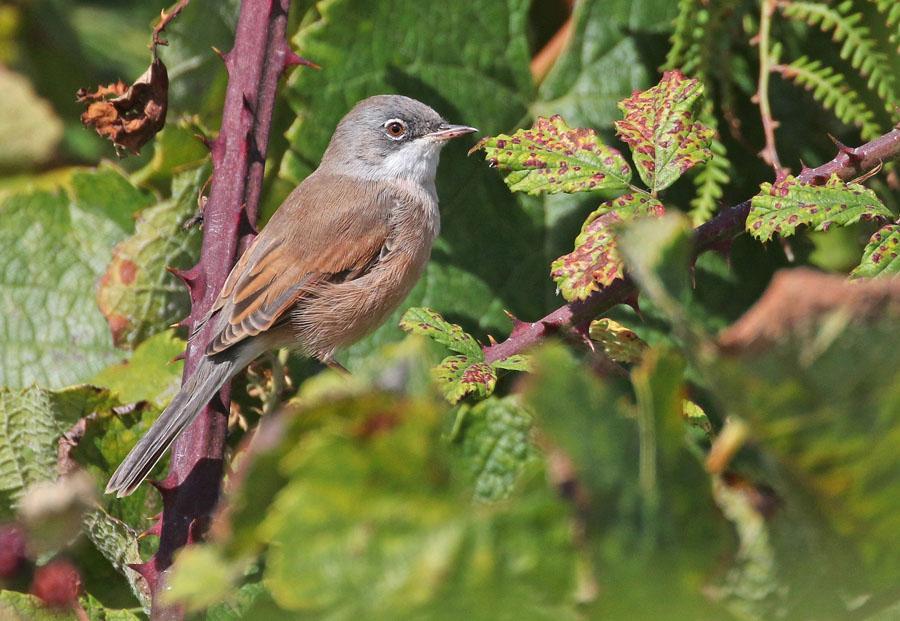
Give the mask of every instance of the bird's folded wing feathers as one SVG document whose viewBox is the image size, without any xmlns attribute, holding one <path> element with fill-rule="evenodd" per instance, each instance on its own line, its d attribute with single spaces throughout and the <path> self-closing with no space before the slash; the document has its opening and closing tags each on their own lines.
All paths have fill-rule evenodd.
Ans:
<svg viewBox="0 0 900 621">
<path fill-rule="evenodd" d="M 212 355 L 225 350 L 246 338 L 260 334 L 275 325 L 303 295 L 322 282 L 355 277 L 376 262 L 390 232 L 390 215 L 394 199 L 392 195 L 370 182 L 313 174 L 290 195 L 233 268 L 210 314 L 220 314 L 222 318 L 217 324 L 218 331 L 207 347 L 207 354 Z"/>
</svg>

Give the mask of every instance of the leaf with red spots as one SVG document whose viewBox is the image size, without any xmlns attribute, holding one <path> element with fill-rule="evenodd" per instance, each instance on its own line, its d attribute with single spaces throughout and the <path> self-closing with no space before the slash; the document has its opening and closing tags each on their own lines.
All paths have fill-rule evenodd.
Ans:
<svg viewBox="0 0 900 621">
<path fill-rule="evenodd" d="M 594 130 L 586 128 L 570 128 L 558 114 L 549 118 L 539 117 L 532 128 L 519 130 L 512 135 L 500 135 L 483 139 L 470 152 L 483 148 L 490 166 L 500 168 L 510 190 L 532 194 L 568 193 L 606 189 L 626 189 L 631 179 L 631 169 L 618 150 L 604 144 Z"/>
<path fill-rule="evenodd" d="M 518 371 L 531 371 L 531 360 L 529 356 L 521 354 L 516 354 L 493 362 L 492 365 L 495 369 L 500 369 Z"/>
<path fill-rule="evenodd" d="M 492 365 L 479 361 L 475 361 L 464 355 L 447 356 L 438 366 L 433 369 L 433 375 L 447 400 L 455 404 L 465 396 L 471 394 L 481 398 L 489 396 L 493 392 L 497 379 L 496 372 Z"/>
<path fill-rule="evenodd" d="M 197 210 L 197 194 L 208 173 L 208 168 L 202 168 L 180 175 L 173 182 L 173 197 L 141 212 L 135 226 L 135 234 L 116 245 L 112 252 L 112 259 L 100 280 L 97 292 L 97 304 L 106 318 L 116 346 L 131 349 L 148 337 L 187 316 L 190 307 L 188 291 L 176 276 L 166 271 L 167 267 L 188 268 L 196 258 L 199 249 L 200 237 L 197 227 L 187 230 L 182 226 Z"/>
<path fill-rule="evenodd" d="M 827 231 L 832 225 L 845 226 L 864 220 L 872 220 L 878 218 L 891 218 L 892 214 L 881 202 L 874 192 L 858 184 L 846 184 L 835 175 L 822 186 L 802 184 L 792 175 L 774 184 L 762 183 L 760 193 L 752 198 L 751 209 L 746 222 L 746 230 L 754 237 L 762 241 L 768 241 L 777 233 L 784 237 L 793 235 L 799 226 L 806 225 L 817 231 Z"/>
<path fill-rule="evenodd" d="M 616 246 L 614 227 L 624 222 L 636 218 L 662 215 L 666 211 L 660 202 L 644 193 L 628 193 L 604 203 L 588 217 L 575 241 L 575 247 L 572 252 L 557 259 L 551 264 L 551 275 L 565 299 L 569 301 L 584 299 L 592 292 L 606 286 L 622 276 L 622 260 Z"/>
<path fill-rule="evenodd" d="M 489 363 L 484 362 L 484 353 L 481 346 L 476 339 L 467 333 L 458 325 L 447 322 L 438 312 L 428 308 L 414 307 L 407 310 L 400 323 L 400 327 L 409 333 L 426 336 L 460 354 L 446 357 L 433 371 L 433 375 L 444 395 L 453 404 L 470 393 L 483 398 L 492 393 L 497 380 L 497 370 L 530 371 L 530 358 L 525 355 L 514 355 Z"/>
<path fill-rule="evenodd" d="M 900 224 L 888 224 L 874 233 L 865 248 L 861 262 L 851 273 L 851 277 L 868 277 L 891 276 L 900 273 Z"/>
<path fill-rule="evenodd" d="M 658 85 L 644 91 L 635 93 L 617 105 L 626 117 L 615 124 L 619 136 L 631 146 L 633 158 L 640 176 L 653 192 L 657 192 L 669 186 L 690 168 L 711 158 L 710 143 L 714 134 L 713 130 L 694 119 L 699 114 L 704 87 L 697 79 L 686 78 L 680 71 L 666 71 Z"/>
<path fill-rule="evenodd" d="M 468 356 L 474 357 L 479 360 L 483 360 L 482 348 L 478 342 L 458 325 L 449 323 L 437 312 L 430 308 L 414 307 L 407 310 L 400 321 L 400 328 L 407 332 L 428 337 L 456 352 Z"/>
<path fill-rule="evenodd" d="M 607 356 L 612 360 L 617 362 L 631 364 L 639 362 L 647 345 L 636 333 L 620 323 L 610 319 L 604 318 L 590 322 L 589 335 L 592 340 L 598 342 Z"/>
</svg>

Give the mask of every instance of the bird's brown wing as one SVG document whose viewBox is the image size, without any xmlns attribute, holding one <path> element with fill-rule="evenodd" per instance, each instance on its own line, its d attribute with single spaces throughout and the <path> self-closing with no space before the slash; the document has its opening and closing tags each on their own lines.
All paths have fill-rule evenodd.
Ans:
<svg viewBox="0 0 900 621">
<path fill-rule="evenodd" d="M 300 298 L 318 283 L 355 277 L 376 262 L 388 236 L 393 197 L 372 183 L 341 177 L 313 174 L 289 196 L 232 270 L 210 314 L 221 316 L 216 323 L 218 330 L 205 351 L 209 356 L 225 350 L 246 338 L 260 334 L 277 324 Z"/>
</svg>

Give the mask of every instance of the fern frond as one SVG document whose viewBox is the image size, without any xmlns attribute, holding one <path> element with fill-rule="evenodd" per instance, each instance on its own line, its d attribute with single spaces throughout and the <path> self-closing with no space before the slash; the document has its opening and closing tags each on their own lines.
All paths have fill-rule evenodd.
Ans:
<svg viewBox="0 0 900 621">
<path fill-rule="evenodd" d="M 723 188 L 731 179 L 731 163 L 727 156 L 727 150 L 717 132 L 709 145 L 714 156 L 702 166 L 694 179 L 696 193 L 690 204 L 689 215 L 695 227 L 708 221 L 717 210 L 723 194 Z M 700 121 L 717 131 L 717 122 L 715 115 L 712 112 L 712 106 L 708 105 L 705 109 Z"/>
<path fill-rule="evenodd" d="M 778 72 L 785 78 L 792 81 L 811 93 L 814 99 L 826 109 L 831 111 L 842 123 L 858 126 L 863 140 L 872 140 L 881 133 L 874 114 L 851 88 L 847 87 L 845 77 L 817 60 L 810 60 L 807 56 L 803 56 L 787 65 L 777 65 L 772 69 Z"/>
<path fill-rule="evenodd" d="M 860 13 L 852 13 L 853 0 L 846 0 L 835 7 L 820 3 L 805 1 L 793 1 L 780 5 L 785 17 L 802 21 L 813 27 L 818 27 L 824 32 L 831 32 L 833 40 L 842 44 L 840 51 L 841 58 L 849 61 L 850 65 L 867 79 L 867 86 L 878 94 L 889 113 L 893 113 L 894 109 L 900 101 L 896 91 L 895 80 L 889 60 L 885 54 L 878 50 L 878 43 L 871 38 L 869 29 L 861 23 L 864 16 Z"/>
<path fill-rule="evenodd" d="M 718 52 L 722 46 L 728 44 L 728 38 L 722 34 L 722 30 L 727 18 L 733 13 L 738 0 L 678 0 L 678 13 L 673 23 L 673 29 L 670 39 L 671 46 L 661 70 L 679 69 L 683 73 L 697 78 L 706 83 L 706 76 L 711 65 L 717 61 Z"/>
<path fill-rule="evenodd" d="M 697 36 L 700 22 L 707 20 L 700 17 L 700 13 L 708 11 L 696 0 L 678 0 L 678 12 L 673 24 L 673 29 L 670 39 L 671 46 L 666 58 L 664 69 L 679 69 L 686 75 L 694 75 L 701 61 L 701 49 L 699 45 L 700 37 Z"/>
<path fill-rule="evenodd" d="M 900 54 L 900 3 L 895 0 L 871 0 L 881 14 L 884 15 L 886 25 L 891 31 L 890 36 L 890 40 L 896 47 L 896 51 Z"/>
</svg>

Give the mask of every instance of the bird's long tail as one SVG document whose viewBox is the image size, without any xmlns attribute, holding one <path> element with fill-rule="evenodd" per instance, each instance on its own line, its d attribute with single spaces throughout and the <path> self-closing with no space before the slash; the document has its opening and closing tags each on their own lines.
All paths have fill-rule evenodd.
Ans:
<svg viewBox="0 0 900 621">
<path fill-rule="evenodd" d="M 239 350 L 226 352 L 212 357 L 204 357 L 191 377 L 115 471 L 106 488 L 106 493 L 115 493 L 120 497 L 129 495 L 139 486 L 180 433 L 187 427 L 224 384 L 254 358 Z"/>
</svg>

